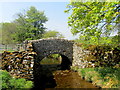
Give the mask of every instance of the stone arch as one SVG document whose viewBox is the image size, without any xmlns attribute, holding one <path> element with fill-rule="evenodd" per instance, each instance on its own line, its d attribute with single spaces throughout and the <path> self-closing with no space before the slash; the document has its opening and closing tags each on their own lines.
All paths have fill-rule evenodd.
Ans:
<svg viewBox="0 0 120 90">
<path fill-rule="evenodd" d="M 43 82 L 41 82 L 42 76 L 40 73 L 41 71 L 41 66 L 39 62 L 45 57 L 51 54 L 60 54 L 62 58 L 62 62 L 61 65 L 62 69 L 70 69 L 70 65 L 72 65 L 73 55 L 73 44 L 75 44 L 71 41 L 63 39 L 53 39 L 55 38 L 51 39 L 52 38 L 48 39 L 44 39 L 36 40 L 28 41 L 32 43 L 33 49 L 35 53 L 36 51 L 37 55 L 35 57 L 33 71 L 34 79 L 34 83 L 36 88 L 41 88 L 39 87 L 41 83 L 41 86 Z"/>
<path fill-rule="evenodd" d="M 70 59 L 71 62 L 72 60 L 73 56 L 72 58 L 73 50 L 73 42 L 68 40 L 62 39 L 41 39 L 39 40 L 32 40 L 32 45 L 35 52 L 36 52 L 40 59 L 50 54 L 58 53 L 66 56 Z"/>
</svg>

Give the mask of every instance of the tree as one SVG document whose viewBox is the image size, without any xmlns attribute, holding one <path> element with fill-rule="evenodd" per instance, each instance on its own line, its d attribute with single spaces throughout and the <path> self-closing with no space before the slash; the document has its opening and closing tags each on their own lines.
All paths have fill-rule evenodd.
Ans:
<svg viewBox="0 0 120 90">
<path fill-rule="evenodd" d="M 46 28 L 44 27 L 44 23 L 49 20 L 47 18 L 44 14 L 44 12 L 38 11 L 35 7 L 31 6 L 25 13 L 21 13 L 17 14 L 18 18 L 13 22 L 17 23 L 18 27 L 18 31 L 15 33 L 16 41 L 21 42 L 23 42 L 25 40 L 29 40 L 38 39 L 42 38 L 42 36 L 44 33 Z"/>
<path fill-rule="evenodd" d="M 105 36 L 109 37 L 111 33 L 111 31 L 115 30 L 114 27 L 120 23 L 120 14 L 119 16 L 120 10 L 120 4 L 119 6 L 120 1 L 116 2 L 74 2 L 74 0 L 71 0 L 71 2 L 68 6 L 68 10 L 64 11 L 66 12 L 70 12 L 72 9 L 72 13 L 71 15 L 68 19 L 68 24 L 71 28 L 71 30 L 72 34 L 76 35 L 77 34 L 81 34 L 79 35 L 85 37 L 86 41 L 87 40 L 93 39 L 91 40 L 98 43 L 96 44 L 99 44 L 100 37 Z M 79 1 L 81 0 L 77 0 Z M 119 30 L 118 31 L 119 33 Z"/>
<path fill-rule="evenodd" d="M 16 32 L 16 29 L 17 31 L 16 24 L 14 23 L 1 23 L 2 27 L 0 31 L 1 31 L 1 36 L 2 36 L 1 40 L 2 38 L 1 43 L 4 44 L 9 44 L 16 43 L 14 41 L 15 37 L 14 39 L 12 35 Z"/>
<path fill-rule="evenodd" d="M 60 33 L 56 31 L 47 31 L 47 33 L 46 31 L 44 35 L 43 33 L 43 38 L 49 38 L 53 37 L 64 38 L 64 36 Z"/>
</svg>

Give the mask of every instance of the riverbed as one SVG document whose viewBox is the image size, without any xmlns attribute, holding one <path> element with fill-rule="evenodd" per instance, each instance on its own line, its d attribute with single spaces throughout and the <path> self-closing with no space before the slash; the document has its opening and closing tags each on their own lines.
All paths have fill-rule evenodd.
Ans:
<svg viewBox="0 0 120 90">
<path fill-rule="evenodd" d="M 45 88 L 93 88 L 97 89 L 99 88 L 95 86 L 90 82 L 88 82 L 84 80 L 79 76 L 78 72 L 76 72 L 72 70 L 60 70 L 60 66 L 59 68 L 57 64 L 55 66 L 55 64 L 53 65 L 45 65 L 41 66 L 43 67 L 43 71 L 42 75 L 43 73 L 43 78 L 45 79 L 42 79 L 46 82 L 44 82 L 45 84 Z"/>
<path fill-rule="evenodd" d="M 93 84 L 82 79 L 78 74 L 79 73 L 69 70 L 58 70 L 60 71 L 55 71 L 54 74 L 53 73 L 57 86 L 54 88 L 97 88 L 95 89 L 99 88 L 93 85 Z"/>
</svg>

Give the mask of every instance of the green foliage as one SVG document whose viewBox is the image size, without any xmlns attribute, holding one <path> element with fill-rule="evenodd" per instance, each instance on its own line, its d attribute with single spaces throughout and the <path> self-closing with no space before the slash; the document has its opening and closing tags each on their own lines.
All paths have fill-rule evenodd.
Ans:
<svg viewBox="0 0 120 90">
<path fill-rule="evenodd" d="M 95 69 L 91 68 L 87 68 L 89 69 L 78 69 L 79 73 L 80 74 L 82 78 L 86 77 L 86 75 L 89 71 L 93 71 Z M 90 81 L 92 80 L 88 80 L 86 81 Z M 89 74 L 88 73 L 88 75 L 89 75 Z"/>
<path fill-rule="evenodd" d="M 27 81 L 24 79 L 23 78 L 19 79 L 14 78 L 11 76 L 10 75 L 7 71 L 1 70 L 0 71 L 1 75 L 0 73 L 0 78 L 2 78 L 2 88 L 16 89 L 25 88 L 23 89 L 28 88 L 32 88 L 33 86 L 33 85 L 32 81 Z"/>
<path fill-rule="evenodd" d="M 105 67 L 98 67 L 100 68 L 95 68 L 95 70 L 99 73 L 102 78 L 103 78 L 108 74 L 109 74 L 116 72 L 114 71 L 118 69 L 114 69 L 112 67 L 108 67 L 104 68 Z"/>
<path fill-rule="evenodd" d="M 0 69 L 1 76 L 3 81 L 7 82 L 10 78 L 11 80 L 11 78 L 10 74 L 6 71 L 1 70 L 3 71 L 1 71 Z"/>
<path fill-rule="evenodd" d="M 9 80 L 9 83 L 11 83 L 10 87 L 13 88 L 24 88 L 25 82 L 27 80 L 23 79 L 18 79 L 12 78 L 14 79 Z"/>
<path fill-rule="evenodd" d="M 85 80 L 90 81 L 94 84 L 103 88 L 120 88 L 120 68 L 105 67 L 97 67 L 95 68 L 82 68 L 77 70 L 79 74 L 82 78 L 85 78 Z"/>
<path fill-rule="evenodd" d="M 1 71 L 0 69 L 0 77 L 2 80 L 2 88 L 6 88 L 10 87 L 6 84 L 10 82 L 9 81 L 11 78 L 10 73 L 9 75 L 7 71 Z"/>
<path fill-rule="evenodd" d="M 60 33 L 56 31 L 48 31 L 43 34 L 43 38 L 49 38 L 53 37 L 64 38 L 64 36 Z"/>
<path fill-rule="evenodd" d="M 87 41 L 91 42 L 89 43 L 100 44 L 102 40 L 100 40 L 102 36 L 106 37 L 110 36 L 111 32 L 111 31 L 115 31 L 114 27 L 118 25 L 120 21 L 119 14 L 119 5 L 120 1 L 116 2 L 79 2 L 81 0 L 78 0 L 78 2 L 73 2 L 75 1 L 73 0 L 71 0 L 70 4 L 68 4 L 68 10 L 64 11 L 67 12 L 73 11 L 72 12 L 72 13 L 70 17 L 68 19 L 68 24 L 71 28 L 71 30 L 72 34 L 77 35 L 75 34 L 80 34 L 80 36 L 84 37 L 85 42 L 86 41 Z M 117 30 L 118 34 L 119 32 L 119 27 Z M 102 39 L 106 40 L 106 38 L 104 38 Z M 107 40 L 108 41 L 107 43 L 111 43 Z M 105 42 L 106 43 L 105 41 L 103 43 Z"/>
<path fill-rule="evenodd" d="M 31 88 L 33 85 L 34 84 L 30 81 L 26 81 L 25 79 L 21 78 L 22 79 L 18 79 L 12 78 L 14 79 L 9 80 L 10 86 L 10 88 L 19 88 L 17 89 L 22 88 Z"/>
<path fill-rule="evenodd" d="M 4 44 L 9 44 L 16 43 L 14 41 L 15 37 L 12 36 L 14 32 L 15 33 L 17 30 L 17 25 L 14 23 L 1 23 L 2 27 L 3 28 L 0 28 L 1 35 L 2 39 L 1 37 L 1 43 Z"/>
<path fill-rule="evenodd" d="M 35 7 L 31 6 L 24 14 L 22 13 L 17 14 L 18 18 L 13 22 L 17 23 L 17 31 L 14 35 L 15 38 L 16 36 L 15 40 L 18 42 L 23 42 L 25 40 L 29 40 L 38 39 L 42 38 L 43 33 L 44 34 L 46 27 L 45 29 L 44 24 L 47 20 L 48 22 L 46 15 L 45 17 L 44 12 L 42 12 L 38 11 Z"/>
<path fill-rule="evenodd" d="M 96 37 L 92 36 L 88 37 L 91 39 L 87 39 L 85 36 L 81 36 L 77 39 L 75 41 L 79 43 L 87 44 L 87 46 L 92 45 L 103 45 L 112 46 L 113 48 L 117 47 L 115 48 L 120 48 L 118 47 L 119 45 L 119 37 L 117 34 L 116 36 L 104 37 L 102 37 L 98 40 Z"/>
<path fill-rule="evenodd" d="M 61 58 L 60 54 L 52 54 L 48 56 L 48 58 L 55 59 L 57 60 L 60 56 Z"/>
<path fill-rule="evenodd" d="M 61 56 L 58 54 L 52 54 L 42 59 L 43 60 L 39 62 L 42 64 L 60 64 L 61 63 L 60 59 L 61 61 Z"/>
<path fill-rule="evenodd" d="M 85 76 L 85 71 L 81 69 L 82 70 L 79 70 L 81 77 L 84 78 Z"/>
<path fill-rule="evenodd" d="M 111 42 L 112 40 L 113 45 L 118 45 L 120 41 L 120 35 L 115 35 L 115 36 L 111 38 Z M 119 49 L 120 51 L 120 48 Z"/>
</svg>

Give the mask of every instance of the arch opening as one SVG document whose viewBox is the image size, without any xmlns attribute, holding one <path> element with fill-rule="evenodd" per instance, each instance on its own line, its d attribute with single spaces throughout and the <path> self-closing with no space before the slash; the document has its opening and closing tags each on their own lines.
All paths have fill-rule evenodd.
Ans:
<svg viewBox="0 0 120 90">
<path fill-rule="evenodd" d="M 51 54 L 43 58 L 40 62 L 40 64 L 60 64 L 61 63 L 61 59 L 62 59 L 60 54 Z"/>
<path fill-rule="evenodd" d="M 38 71 L 39 75 L 38 78 L 39 76 L 39 82 L 38 79 L 37 79 L 36 83 L 39 84 L 39 87 L 44 88 L 53 88 L 57 86 L 56 81 L 54 77 L 54 72 L 56 72 L 58 70 L 69 70 L 71 65 L 71 63 L 69 59 L 65 55 L 57 54 L 51 54 L 45 57 L 41 60 L 39 62 L 39 73 Z M 37 83 L 38 82 L 40 83 Z"/>
<path fill-rule="evenodd" d="M 45 66 L 46 67 L 48 66 L 46 65 L 51 66 L 52 69 L 52 66 L 56 68 L 56 70 L 69 70 L 71 65 L 72 65 L 72 63 L 67 56 L 60 54 L 51 54 L 47 56 L 40 60 L 40 65 L 44 67 Z M 49 68 L 50 70 L 50 67 Z"/>
</svg>

